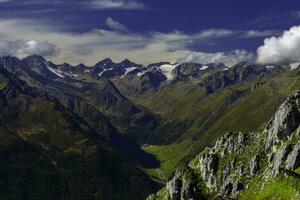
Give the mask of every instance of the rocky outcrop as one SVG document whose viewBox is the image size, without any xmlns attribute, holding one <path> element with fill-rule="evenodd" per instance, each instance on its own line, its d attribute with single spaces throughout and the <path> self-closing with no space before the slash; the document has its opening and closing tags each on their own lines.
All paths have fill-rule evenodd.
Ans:
<svg viewBox="0 0 300 200">
<path fill-rule="evenodd" d="M 236 133 L 230 132 L 225 134 L 224 136 L 217 140 L 214 146 L 206 149 L 195 158 L 190 164 L 191 167 L 200 170 L 203 179 L 210 190 L 225 196 L 231 197 L 235 197 L 246 188 L 249 180 L 264 173 L 265 177 L 271 178 L 277 176 L 280 172 L 280 168 L 284 168 L 294 170 L 300 166 L 300 142 L 296 143 L 300 139 L 299 135 L 300 113 L 300 91 L 294 95 L 289 97 L 279 108 L 275 115 L 266 126 L 264 131 L 256 133 Z"/>
<path fill-rule="evenodd" d="M 175 174 L 175 175 L 167 184 L 166 188 L 169 193 L 170 197 L 171 200 L 200 200 L 204 199 L 203 195 L 200 192 L 197 186 L 197 185 L 193 179 L 194 178 L 192 172 L 187 169 L 178 169 Z"/>
<path fill-rule="evenodd" d="M 282 166 L 290 152 L 292 151 L 293 146 L 289 144 L 290 145 L 285 145 L 276 153 L 270 155 L 269 163 L 270 161 L 271 163 L 273 159 L 273 163 L 270 168 L 272 172 L 272 176 L 277 176 L 280 170 L 281 165 Z"/>
<path fill-rule="evenodd" d="M 272 179 L 279 175 L 282 169 L 295 170 L 300 166 L 300 92 L 297 92 L 295 95 L 288 97 L 278 109 L 275 115 L 265 127 L 257 132 L 251 133 L 229 132 L 225 134 L 215 142 L 213 147 L 207 148 L 195 157 L 189 164 L 192 169 L 198 172 L 210 192 L 226 198 L 232 198 L 236 199 L 241 193 L 248 188 L 249 184 L 255 178 L 260 178 L 264 180 Z M 186 184 L 181 176 L 175 175 L 173 179 L 167 184 L 168 193 L 172 199 L 182 199 L 182 189 Z M 189 185 L 188 188 L 193 188 L 191 191 L 196 190 Z"/>
<path fill-rule="evenodd" d="M 260 170 L 259 161 L 260 157 L 257 155 L 255 155 L 250 161 L 250 172 L 251 176 L 255 176 L 258 172 Z"/>
<path fill-rule="evenodd" d="M 228 132 L 222 137 L 216 141 L 215 145 L 211 148 L 207 148 L 194 159 L 190 164 L 191 167 L 200 171 L 202 178 L 205 182 L 207 186 L 210 190 L 215 192 L 223 196 L 227 196 L 234 197 L 240 193 L 246 186 L 241 180 L 240 182 L 240 177 L 247 175 L 252 176 L 258 173 L 260 168 L 259 165 L 260 157 L 257 155 L 253 155 L 252 159 L 249 159 L 249 164 L 243 164 L 238 160 L 236 158 L 243 156 L 247 150 L 247 148 L 253 140 L 254 136 L 252 133 L 245 134 L 241 133 Z"/>
<path fill-rule="evenodd" d="M 281 105 L 273 118 L 269 123 L 267 126 L 268 134 L 269 132 L 266 145 L 266 149 L 268 149 L 272 148 L 272 147 L 280 144 L 280 142 L 285 141 L 289 138 L 294 131 L 299 127 L 300 123 L 300 92 L 299 90 L 296 94 L 290 97 Z"/>
<path fill-rule="evenodd" d="M 207 198 L 205 195 L 205 191 L 202 190 L 205 188 L 199 188 L 200 183 L 199 182 L 199 178 L 191 168 L 187 167 L 184 167 L 177 169 L 173 178 L 166 184 L 165 191 L 161 191 L 155 195 L 151 195 L 148 199 L 149 200 L 163 199 L 168 200 L 206 200 Z"/>
<path fill-rule="evenodd" d="M 300 142 L 299 142 L 294 146 L 293 150 L 288 156 L 286 160 L 286 168 L 291 170 L 295 170 L 297 166 L 298 168 L 300 164 Z"/>
</svg>

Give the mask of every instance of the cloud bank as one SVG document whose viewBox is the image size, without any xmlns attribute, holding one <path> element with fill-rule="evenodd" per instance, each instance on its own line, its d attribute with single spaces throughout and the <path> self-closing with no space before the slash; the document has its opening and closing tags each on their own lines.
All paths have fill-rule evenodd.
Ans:
<svg viewBox="0 0 300 200">
<path fill-rule="evenodd" d="M 264 40 L 264 44 L 257 49 L 257 62 L 263 64 L 267 64 L 274 63 L 278 64 L 299 62 L 300 60 L 300 26 L 295 26 L 284 32 L 281 36 L 277 37 L 273 37 L 267 38 Z"/>
<path fill-rule="evenodd" d="M 208 53 L 202 52 L 193 52 L 189 54 L 184 58 L 183 59 L 179 59 L 178 62 L 183 63 L 188 62 L 205 64 L 212 63 L 223 63 L 229 66 L 231 66 L 237 63 L 242 62 L 253 62 L 255 57 L 254 54 L 249 52 L 245 50 L 233 50 L 235 51 L 227 52 Z"/>
<path fill-rule="evenodd" d="M 223 29 L 212 29 L 202 30 L 195 33 L 187 33 L 180 31 L 175 31 L 167 33 L 157 32 L 136 33 L 128 31 L 127 27 L 111 17 L 105 19 L 105 24 L 112 30 L 96 29 L 81 33 L 72 33 L 54 28 L 36 20 L 23 20 L 19 19 L 9 20 L 0 19 L 0 55 L 13 55 L 21 58 L 31 54 L 39 54 L 48 57 L 53 57 L 50 59 L 57 63 L 68 62 L 72 64 L 84 63 L 89 65 L 93 65 L 101 59 L 110 57 L 116 61 L 120 61 L 125 58 L 129 58 L 138 63 L 147 64 L 159 61 L 182 62 L 192 62 L 205 64 L 214 62 L 218 63 L 222 62 L 228 65 L 232 65 L 241 62 L 275 63 L 294 62 L 300 61 L 300 27 L 294 27 L 277 37 L 272 37 L 265 39 L 264 43 L 257 51 L 257 55 L 245 50 L 235 50 L 228 52 L 221 52 L 211 53 L 192 50 L 193 45 L 201 45 L 220 40 L 270 36 L 276 32 L 268 29 L 264 31 L 252 30 L 246 30 L 242 31 Z"/>
<path fill-rule="evenodd" d="M 52 44 L 47 41 L 42 41 L 30 40 L 26 41 L 22 40 L 17 40 L 19 41 L 0 41 L 0 56 L 4 56 L 9 55 L 15 56 L 21 59 L 33 54 L 40 55 L 41 55 L 48 58 L 58 54 L 59 51 L 57 47 L 53 44 Z"/>
</svg>

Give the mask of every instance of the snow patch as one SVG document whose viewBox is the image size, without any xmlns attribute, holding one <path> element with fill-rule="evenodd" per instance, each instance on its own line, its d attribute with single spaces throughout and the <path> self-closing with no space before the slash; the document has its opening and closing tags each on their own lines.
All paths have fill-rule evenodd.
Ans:
<svg viewBox="0 0 300 200">
<path fill-rule="evenodd" d="M 139 76 L 139 77 L 143 75 L 148 71 L 146 69 L 145 71 L 139 72 L 138 71 L 137 76 Z"/>
<path fill-rule="evenodd" d="M 134 67 L 128 67 L 130 68 L 126 68 L 126 70 L 124 74 L 121 78 L 125 77 L 128 73 L 133 71 L 134 70 L 138 68 Z"/>
<path fill-rule="evenodd" d="M 66 73 L 68 72 L 66 72 L 63 74 L 71 77 L 78 77 L 78 75 L 71 72 Z"/>
<path fill-rule="evenodd" d="M 297 69 L 299 67 L 300 63 L 300 62 L 296 62 L 298 63 L 291 63 L 290 65 L 290 69 L 293 70 Z"/>
<path fill-rule="evenodd" d="M 174 78 L 174 74 L 173 76 L 172 72 L 178 65 L 179 64 L 175 65 L 166 64 L 162 65 L 158 68 L 161 70 L 161 71 L 166 77 L 168 81 L 173 79 Z"/>
<path fill-rule="evenodd" d="M 271 69 L 275 68 L 275 66 L 269 65 L 264 67 L 268 68 L 266 69 Z"/>
<path fill-rule="evenodd" d="M 44 63 L 46 66 L 48 70 L 49 70 L 56 75 L 62 78 L 63 78 L 65 77 L 61 74 L 62 72 L 62 71 L 58 69 L 55 69 L 51 67 L 50 66 L 47 62 L 44 62 Z"/>
<path fill-rule="evenodd" d="M 203 65 L 200 69 L 200 70 L 204 70 L 208 69 L 208 66 Z"/>
<path fill-rule="evenodd" d="M 104 67 L 103 71 L 98 74 L 99 78 L 100 77 L 102 76 L 104 72 L 112 70 L 112 68 L 106 69 Z"/>
</svg>

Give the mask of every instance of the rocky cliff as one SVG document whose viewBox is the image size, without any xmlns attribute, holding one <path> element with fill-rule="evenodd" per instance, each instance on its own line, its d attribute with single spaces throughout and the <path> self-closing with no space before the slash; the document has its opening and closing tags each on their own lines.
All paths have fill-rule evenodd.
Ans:
<svg viewBox="0 0 300 200">
<path fill-rule="evenodd" d="M 150 199 L 169 199 L 173 200 L 200 199 L 208 199 L 207 193 L 211 194 L 209 198 L 220 196 L 226 199 L 238 199 L 243 198 L 244 193 L 254 188 L 254 185 L 258 186 L 257 193 L 261 192 L 266 188 L 269 183 L 272 183 L 281 177 L 281 180 L 285 180 L 286 176 L 281 169 L 293 171 L 297 169 L 300 165 L 300 90 L 297 93 L 287 98 L 277 111 L 273 118 L 263 127 L 259 130 L 251 133 L 229 132 L 225 134 L 215 142 L 215 146 L 207 148 L 190 161 L 188 168 L 194 172 L 176 172 L 174 177 L 168 182 L 166 187 L 156 195 L 152 195 Z M 193 174 L 200 177 L 194 178 L 203 181 L 205 187 L 199 188 L 192 184 L 188 184 L 183 177 L 189 176 L 185 174 Z"/>
</svg>

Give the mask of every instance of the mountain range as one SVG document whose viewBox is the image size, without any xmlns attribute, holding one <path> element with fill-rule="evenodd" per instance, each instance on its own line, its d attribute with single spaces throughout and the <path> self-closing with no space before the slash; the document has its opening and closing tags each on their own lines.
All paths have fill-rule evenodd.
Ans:
<svg viewBox="0 0 300 200">
<path fill-rule="evenodd" d="M 233 66 L 227 66 L 222 63 L 210 63 L 206 64 L 161 62 L 145 65 L 134 63 L 127 59 L 117 64 L 110 59 L 104 59 L 93 66 L 61 64 L 55 64 L 38 55 L 33 55 L 22 59 L 9 56 L 0 58 L 0 154 L 1 158 L 0 171 L 0 199 L 147 199 L 164 199 L 177 200 L 184 199 L 286 199 L 299 198 L 297 185 L 289 184 L 283 186 L 283 182 L 296 177 L 288 177 L 287 171 L 296 174 L 300 167 L 299 135 L 300 113 L 299 95 L 300 83 L 300 68 L 292 68 L 288 64 L 276 65 L 262 65 L 247 63 L 239 63 Z"/>
</svg>

